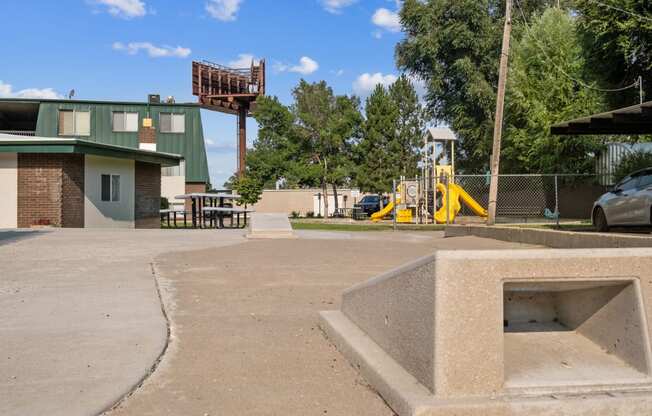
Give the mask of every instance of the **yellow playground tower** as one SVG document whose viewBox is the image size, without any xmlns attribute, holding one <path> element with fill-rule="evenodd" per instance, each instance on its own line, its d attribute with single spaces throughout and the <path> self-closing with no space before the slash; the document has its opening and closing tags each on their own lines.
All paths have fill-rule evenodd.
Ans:
<svg viewBox="0 0 652 416">
<path fill-rule="evenodd" d="M 396 222 L 401 223 L 419 223 L 424 224 L 435 223 L 440 224 L 453 223 L 461 208 L 462 202 L 476 215 L 487 218 L 487 211 L 479 204 L 460 186 L 455 183 L 455 144 L 457 139 L 452 131 L 447 128 L 429 128 L 424 138 L 423 158 L 421 164 L 422 176 L 412 180 L 401 179 L 394 199 L 396 204 Z M 394 212 L 394 202 L 390 202 L 384 209 L 372 215 L 372 221 L 380 221 Z"/>
</svg>

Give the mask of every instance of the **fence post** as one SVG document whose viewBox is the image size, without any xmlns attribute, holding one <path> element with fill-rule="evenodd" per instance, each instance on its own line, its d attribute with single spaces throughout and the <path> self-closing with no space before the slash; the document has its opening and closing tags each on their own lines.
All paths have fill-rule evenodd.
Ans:
<svg viewBox="0 0 652 416">
<path fill-rule="evenodd" d="M 393 215 L 393 231 L 397 231 L 397 220 L 396 216 L 397 212 L 396 201 L 396 179 L 393 179 L 392 192 Z"/>
<path fill-rule="evenodd" d="M 447 174 L 445 177 L 446 183 L 446 226 L 450 225 L 450 178 Z"/>
<path fill-rule="evenodd" d="M 555 206 L 556 224 L 558 229 L 560 226 L 560 219 L 559 204 L 558 183 L 558 175 L 555 175 Z"/>
</svg>

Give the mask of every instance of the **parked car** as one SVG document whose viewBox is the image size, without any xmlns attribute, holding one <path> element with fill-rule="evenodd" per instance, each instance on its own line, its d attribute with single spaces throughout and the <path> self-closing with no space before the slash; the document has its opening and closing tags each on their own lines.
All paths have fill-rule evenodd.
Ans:
<svg viewBox="0 0 652 416">
<path fill-rule="evenodd" d="M 592 222 L 598 231 L 608 231 L 611 226 L 652 226 L 652 168 L 647 168 L 627 176 L 609 192 L 603 195 L 595 202 L 592 213 Z"/>
<path fill-rule="evenodd" d="M 389 198 L 378 195 L 365 195 L 359 202 L 354 205 L 354 208 L 358 208 L 362 210 L 367 216 L 371 216 L 374 213 L 380 211 L 381 207 L 381 197 L 383 202 L 383 207 L 389 203 Z"/>
</svg>

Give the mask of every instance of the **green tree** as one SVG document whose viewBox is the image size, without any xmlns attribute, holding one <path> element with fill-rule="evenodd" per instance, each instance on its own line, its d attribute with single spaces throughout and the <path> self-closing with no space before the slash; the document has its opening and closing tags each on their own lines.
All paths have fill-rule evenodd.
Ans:
<svg viewBox="0 0 652 416">
<path fill-rule="evenodd" d="M 637 151 L 628 154 L 622 158 L 614 172 L 614 179 L 617 183 L 627 176 L 642 169 L 651 168 L 652 166 L 652 152 L 646 151 Z"/>
<path fill-rule="evenodd" d="M 245 205 L 245 206 L 257 203 L 260 199 L 263 189 L 262 183 L 258 179 L 246 176 L 236 178 L 233 184 L 233 188 L 241 198 L 237 200 L 237 205 Z"/>
<path fill-rule="evenodd" d="M 418 175 L 418 165 L 425 127 L 424 112 L 413 84 L 406 75 L 402 75 L 389 88 L 389 96 L 396 107 L 397 111 L 397 115 L 394 140 L 395 142 L 391 149 L 397 156 L 395 165 L 398 175 L 395 177 L 402 176 L 412 178 Z"/>
<path fill-rule="evenodd" d="M 566 11 L 550 7 L 543 14 L 532 19 L 531 28 L 522 32 L 521 38 L 514 42 L 507 89 L 506 124 L 502 155 L 502 171 L 517 173 L 587 173 L 593 170 L 593 158 L 589 156 L 603 147 L 599 138 L 588 136 L 554 136 L 550 134 L 550 126 L 555 123 L 598 112 L 604 107 L 603 94 L 595 90 L 578 85 L 573 79 L 587 81 L 589 77 L 582 50 L 582 46 L 573 17 Z"/>
<path fill-rule="evenodd" d="M 295 165 L 297 161 L 297 151 L 295 122 L 296 120 L 292 112 L 275 97 L 260 97 L 253 115 L 259 125 L 259 131 L 253 147 L 247 154 L 247 175 L 257 179 L 265 188 L 273 188 L 279 179 L 284 179 L 291 184 L 298 184 L 305 180 Z"/>
<path fill-rule="evenodd" d="M 366 120 L 364 124 L 363 136 L 356 148 L 356 152 L 358 163 L 356 182 L 363 192 L 382 193 L 391 191 L 392 185 L 392 180 L 396 178 L 396 172 L 395 163 L 397 159 L 396 152 L 401 149 L 393 149 L 398 141 L 396 140 L 399 115 L 398 107 L 382 84 L 378 84 L 366 102 Z"/>
<path fill-rule="evenodd" d="M 399 15 L 406 38 L 396 46 L 396 56 L 398 67 L 425 80 L 427 91 L 426 98 L 428 110 L 436 122 L 446 124 L 454 130 L 460 140 L 457 158 L 460 167 L 468 172 L 483 172 L 488 169 L 492 143 L 498 72 L 504 16 L 504 0 L 405 0 Z M 556 1 L 520 0 L 518 4 L 527 18 L 558 2 Z M 515 12 L 515 35 L 519 34 L 520 10 Z"/>
<path fill-rule="evenodd" d="M 616 88 L 632 84 L 639 76 L 643 77 L 646 96 L 652 98 L 652 3 L 648 0 L 625 0 L 611 1 L 575 0 L 576 6 L 579 16 L 579 27 L 584 42 L 584 53 L 589 64 L 599 78 L 601 87 Z M 638 89 L 632 89 L 625 92 L 609 95 L 611 107 L 620 107 L 638 103 Z"/>
<path fill-rule="evenodd" d="M 325 213 L 329 213 L 328 194 L 328 184 L 330 180 L 334 183 L 342 178 L 341 173 L 346 169 L 342 157 L 352 139 L 356 134 L 361 118 L 358 108 L 359 104 L 356 99 L 343 96 L 336 96 L 325 81 L 310 84 L 302 79 L 293 92 L 295 103 L 293 108 L 296 119 L 299 153 L 303 159 L 302 164 L 308 166 L 319 166 L 319 171 L 313 168 L 307 170 L 318 174 L 317 178 L 321 186 L 324 200 Z"/>
</svg>

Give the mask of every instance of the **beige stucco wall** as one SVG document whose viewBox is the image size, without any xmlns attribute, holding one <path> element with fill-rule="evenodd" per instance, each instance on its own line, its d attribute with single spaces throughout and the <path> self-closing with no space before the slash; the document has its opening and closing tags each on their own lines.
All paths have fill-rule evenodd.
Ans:
<svg viewBox="0 0 652 416">
<path fill-rule="evenodd" d="M 134 228 L 134 219 L 135 171 L 135 161 L 87 155 L 85 159 L 85 227 L 90 228 Z M 120 202 L 101 201 L 101 174 L 120 175 Z"/>
<path fill-rule="evenodd" d="M 302 215 L 306 215 L 307 212 L 314 212 L 316 216 L 320 210 L 323 216 L 323 197 L 321 203 L 321 210 L 318 202 L 317 194 L 322 192 L 320 189 L 295 189 L 291 190 L 264 190 L 260 201 L 253 207 L 257 212 L 266 213 L 285 213 L 290 214 L 294 211 L 298 212 Z M 351 208 L 361 197 L 354 198 L 355 192 L 349 189 L 338 190 L 339 207 L 342 208 L 346 207 Z M 332 213 L 334 209 L 334 201 L 332 193 L 332 189 L 329 189 L 329 211 Z M 344 196 L 346 196 L 346 204 L 344 204 Z"/>
<path fill-rule="evenodd" d="M 0 153 L 0 228 L 17 228 L 17 155 L 14 153 Z"/>
<path fill-rule="evenodd" d="M 184 205 L 185 201 L 181 200 L 175 199 L 176 196 L 182 195 L 186 193 L 186 185 L 185 176 L 161 176 L 161 196 L 168 199 L 169 205 L 182 209 Z"/>
</svg>

